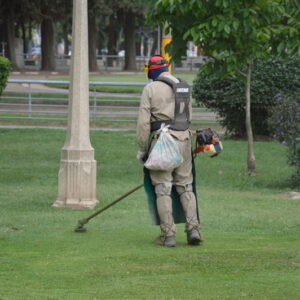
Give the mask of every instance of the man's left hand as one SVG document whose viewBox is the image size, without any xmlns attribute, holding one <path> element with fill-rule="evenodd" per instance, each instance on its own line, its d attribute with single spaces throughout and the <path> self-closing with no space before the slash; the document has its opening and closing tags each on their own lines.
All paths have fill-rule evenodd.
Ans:
<svg viewBox="0 0 300 300">
<path fill-rule="evenodd" d="M 146 152 L 138 151 L 137 156 L 136 155 L 137 159 L 141 162 L 140 163 L 144 164 L 145 163 L 144 159 L 146 154 Z"/>
</svg>

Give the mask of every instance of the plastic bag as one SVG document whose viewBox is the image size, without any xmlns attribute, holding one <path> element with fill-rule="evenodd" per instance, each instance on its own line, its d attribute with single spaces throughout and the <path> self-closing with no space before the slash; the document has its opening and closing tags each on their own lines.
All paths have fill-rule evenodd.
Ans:
<svg viewBox="0 0 300 300">
<path fill-rule="evenodd" d="M 156 143 L 151 151 L 147 160 L 144 165 L 147 169 L 152 170 L 162 170 L 166 171 L 171 170 L 179 166 L 183 162 L 183 158 L 180 151 L 179 146 L 171 135 L 168 131 L 168 126 L 162 125 L 159 137 Z"/>
</svg>

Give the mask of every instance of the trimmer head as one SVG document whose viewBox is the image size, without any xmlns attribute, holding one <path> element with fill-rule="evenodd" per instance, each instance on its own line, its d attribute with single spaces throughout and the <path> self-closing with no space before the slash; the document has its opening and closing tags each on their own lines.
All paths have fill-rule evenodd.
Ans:
<svg viewBox="0 0 300 300">
<path fill-rule="evenodd" d="M 86 227 L 85 229 L 82 225 L 79 226 L 74 229 L 74 232 L 77 232 L 82 233 L 87 231 Z"/>
<path fill-rule="evenodd" d="M 79 220 L 78 223 L 77 227 L 74 229 L 74 232 L 78 232 L 82 233 L 87 231 L 86 227 L 85 229 L 84 226 L 88 221 L 87 219 L 81 219 L 83 220 Z"/>
</svg>

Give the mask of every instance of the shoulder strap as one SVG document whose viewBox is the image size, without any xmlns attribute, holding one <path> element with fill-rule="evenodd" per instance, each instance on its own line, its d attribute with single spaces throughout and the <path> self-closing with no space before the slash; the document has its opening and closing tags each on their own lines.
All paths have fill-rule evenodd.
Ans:
<svg viewBox="0 0 300 300">
<path fill-rule="evenodd" d="M 162 77 L 158 77 L 158 78 L 154 80 L 156 81 L 160 81 L 165 83 L 170 86 L 170 87 L 174 89 L 175 88 L 174 86 L 176 83 L 172 80 L 166 77 L 160 76 Z"/>
</svg>

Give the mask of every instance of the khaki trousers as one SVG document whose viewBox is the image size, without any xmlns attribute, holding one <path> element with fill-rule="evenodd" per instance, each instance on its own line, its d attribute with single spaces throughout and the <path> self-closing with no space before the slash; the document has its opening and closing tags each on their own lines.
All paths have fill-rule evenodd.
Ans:
<svg viewBox="0 0 300 300">
<path fill-rule="evenodd" d="M 193 228 L 199 228 L 197 216 L 197 208 L 196 199 L 192 187 L 193 180 L 192 167 L 191 139 L 189 139 L 182 141 L 175 139 L 177 144 L 178 144 L 183 158 L 183 163 L 175 169 L 168 171 L 150 171 L 150 175 L 152 183 L 155 187 L 155 191 L 157 199 L 157 207 L 160 220 L 160 225 L 163 236 L 170 236 L 176 234 L 176 228 L 172 214 L 172 204 L 171 193 L 172 185 L 175 185 L 180 198 L 180 200 L 184 210 L 186 218 L 186 230 L 190 230 Z"/>
</svg>

